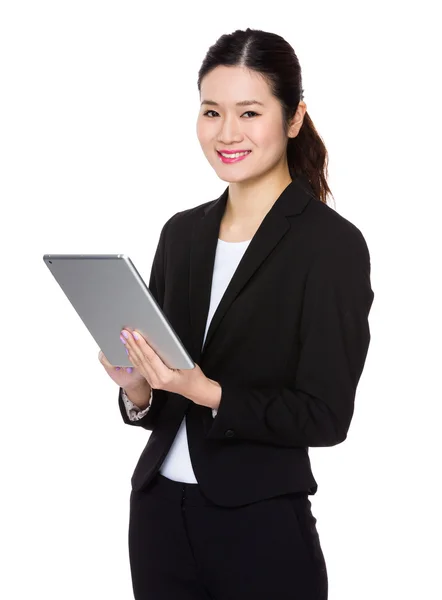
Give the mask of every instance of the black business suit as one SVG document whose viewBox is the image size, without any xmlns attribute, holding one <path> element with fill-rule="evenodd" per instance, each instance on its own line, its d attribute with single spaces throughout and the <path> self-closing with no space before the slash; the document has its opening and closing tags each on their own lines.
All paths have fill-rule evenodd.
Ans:
<svg viewBox="0 0 442 600">
<path fill-rule="evenodd" d="M 187 433 L 192 463 L 202 494 L 218 506 L 237 507 L 281 495 L 299 492 L 312 495 L 318 490 L 311 469 L 307 447 L 332 446 L 345 440 L 353 414 L 356 389 L 365 362 L 370 340 L 368 317 L 374 296 L 370 282 L 370 257 L 364 237 L 358 228 L 316 198 L 306 178 L 301 175 L 286 187 L 265 217 L 250 243 L 212 319 L 202 351 L 201 347 L 209 308 L 211 280 L 220 224 L 226 206 L 228 187 L 218 199 L 175 214 L 163 227 L 153 263 L 149 287 L 193 359 L 208 377 L 222 385 L 221 401 L 214 419 L 210 408 L 197 405 L 183 396 L 154 389 L 151 410 L 139 421 L 129 421 L 120 393 L 119 404 L 124 422 L 153 431 L 132 476 L 132 488 L 136 493 L 144 490 L 154 478 L 174 439 L 183 417 L 187 414 Z"/>
</svg>

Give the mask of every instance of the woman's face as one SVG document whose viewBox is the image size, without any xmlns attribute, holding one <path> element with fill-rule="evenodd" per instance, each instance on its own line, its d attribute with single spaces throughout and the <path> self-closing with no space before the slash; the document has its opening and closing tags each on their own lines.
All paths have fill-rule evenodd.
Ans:
<svg viewBox="0 0 442 600">
<path fill-rule="evenodd" d="M 201 105 L 197 121 L 197 135 L 205 156 L 220 178 L 228 182 L 239 182 L 258 177 L 278 166 L 286 164 L 286 149 L 288 138 L 284 132 L 281 103 L 271 93 L 267 82 L 257 73 L 243 67 L 218 66 L 204 77 L 201 83 Z M 236 162 L 224 163 L 217 152 L 224 150 L 251 151 L 245 158 Z M 257 101 L 262 104 L 255 103 L 245 106 L 237 106 L 237 102 Z"/>
</svg>

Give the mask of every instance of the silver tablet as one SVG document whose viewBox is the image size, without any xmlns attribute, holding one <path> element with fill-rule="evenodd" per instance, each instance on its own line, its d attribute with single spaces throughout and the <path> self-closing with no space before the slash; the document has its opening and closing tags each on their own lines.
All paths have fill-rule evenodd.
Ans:
<svg viewBox="0 0 442 600">
<path fill-rule="evenodd" d="M 126 327 L 138 330 L 169 368 L 186 369 L 194 368 L 195 364 L 132 262 L 126 254 L 95 255 L 87 254 L 64 255 L 60 254 L 44 254 L 43 260 L 102 351 L 112 365 L 124 367 L 132 366 L 120 338 L 120 331 Z"/>
</svg>

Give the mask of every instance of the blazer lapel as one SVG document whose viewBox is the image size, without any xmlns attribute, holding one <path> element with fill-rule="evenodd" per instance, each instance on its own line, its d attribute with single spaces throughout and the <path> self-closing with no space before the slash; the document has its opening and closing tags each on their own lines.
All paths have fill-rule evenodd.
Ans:
<svg viewBox="0 0 442 600">
<path fill-rule="evenodd" d="M 252 239 L 225 291 L 212 318 L 203 348 L 201 349 L 209 309 L 213 270 L 221 221 L 224 214 L 228 197 L 228 186 L 219 198 L 205 207 L 202 217 L 195 222 L 192 234 L 190 261 L 189 299 L 192 336 L 194 347 L 194 360 L 198 363 L 203 352 L 205 352 L 215 332 L 227 310 L 250 278 L 290 229 L 290 221 L 286 216 L 300 214 L 310 199 L 315 197 L 307 179 L 302 175 L 293 180 L 283 191 L 266 215 Z"/>
</svg>

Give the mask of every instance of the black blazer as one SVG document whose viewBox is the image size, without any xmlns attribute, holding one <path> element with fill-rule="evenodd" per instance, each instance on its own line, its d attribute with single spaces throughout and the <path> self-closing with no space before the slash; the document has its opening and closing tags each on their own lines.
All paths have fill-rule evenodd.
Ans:
<svg viewBox="0 0 442 600">
<path fill-rule="evenodd" d="M 149 288 L 192 357 L 207 376 L 222 384 L 222 396 L 217 415 L 213 418 L 211 408 L 198 405 L 181 395 L 154 389 L 151 408 L 143 418 L 134 422 L 129 420 L 119 391 L 119 405 L 124 422 L 152 431 L 130 481 L 134 490 L 144 489 L 158 471 L 186 414 L 189 450 L 194 471 L 203 493 L 217 505 L 237 506 L 281 494 L 304 491 L 313 496 L 318 487 L 311 470 L 308 447 L 332 446 L 345 441 L 353 413 L 356 388 L 364 366 L 370 340 L 368 317 L 374 296 L 370 281 L 370 256 L 364 237 L 358 228 L 316 197 L 306 178 L 301 175 L 287 186 L 266 215 L 250 243 L 213 316 L 203 349 L 201 349 L 209 307 L 212 273 L 220 225 L 228 196 L 228 187 L 218 199 L 174 214 L 163 226 L 152 266 Z"/>
</svg>

